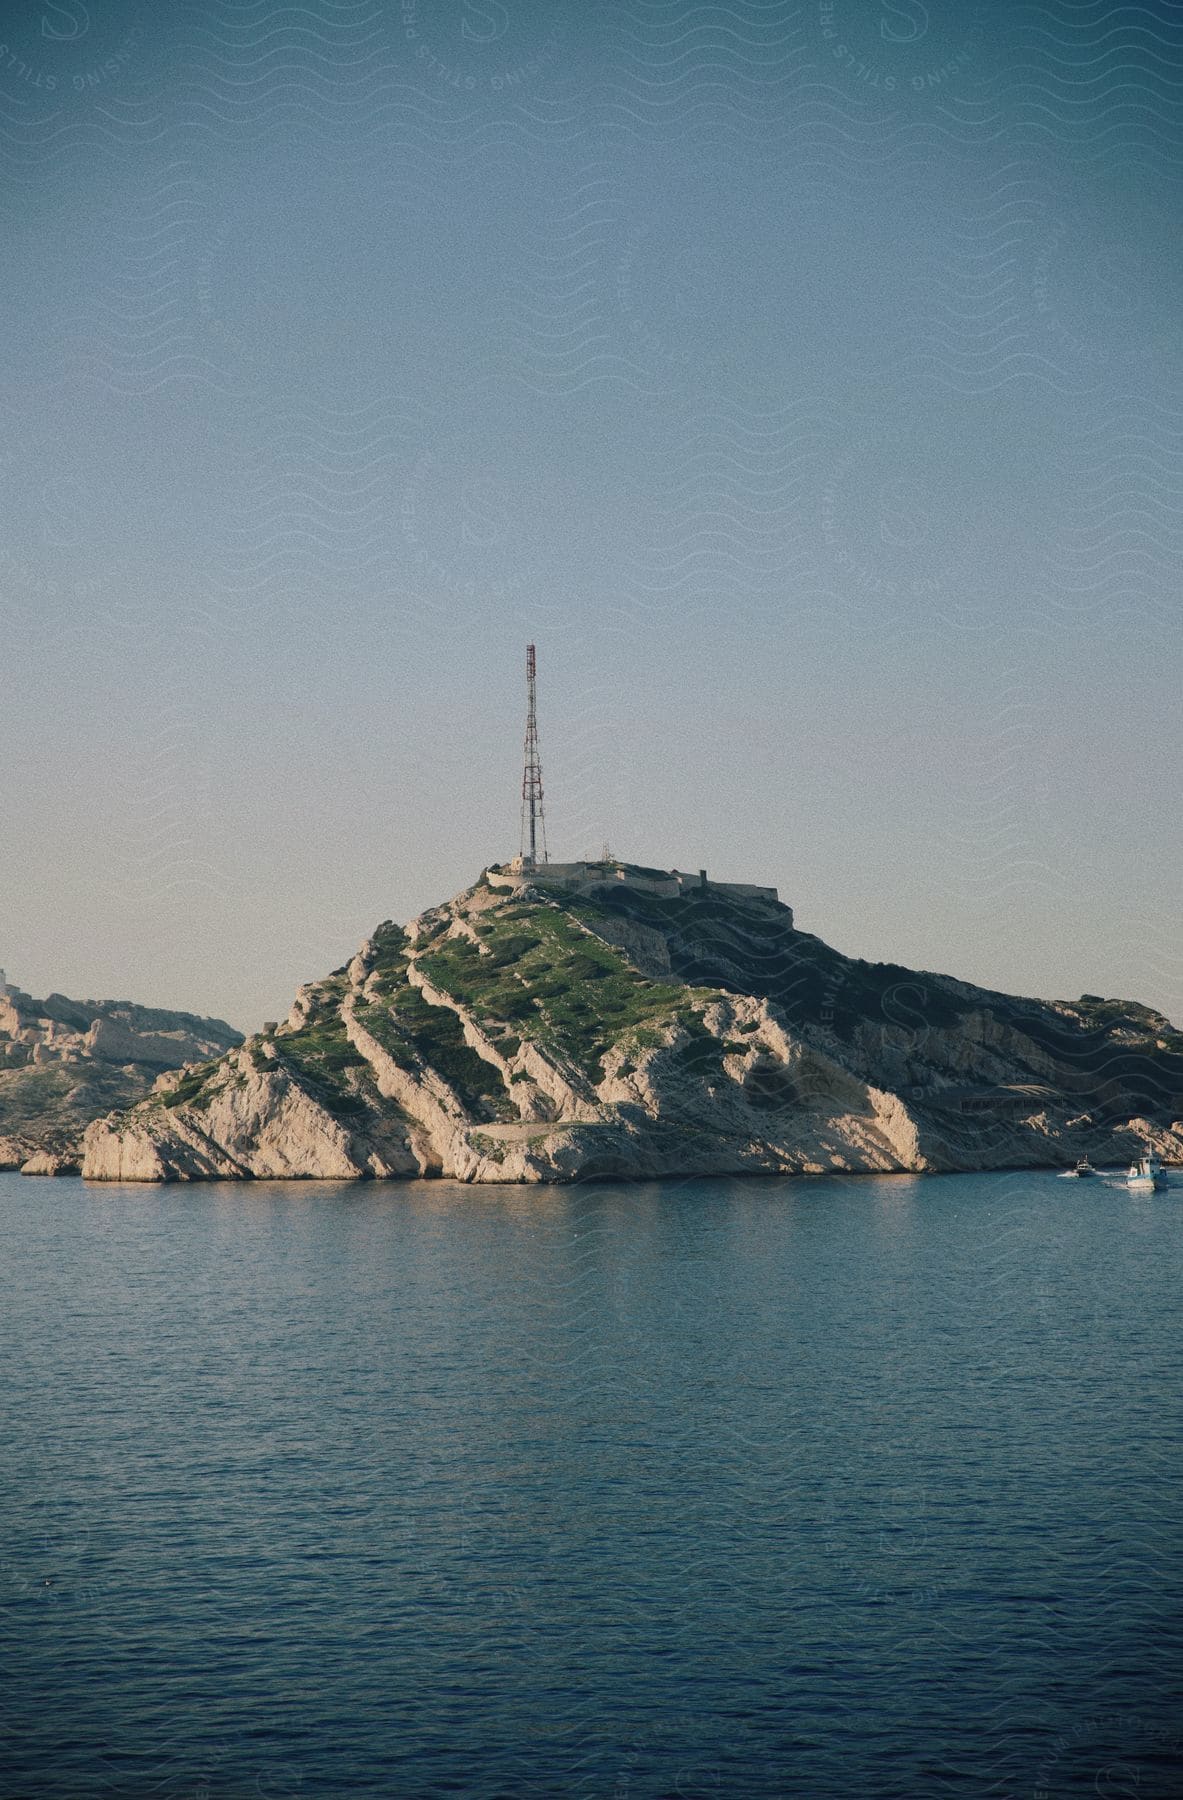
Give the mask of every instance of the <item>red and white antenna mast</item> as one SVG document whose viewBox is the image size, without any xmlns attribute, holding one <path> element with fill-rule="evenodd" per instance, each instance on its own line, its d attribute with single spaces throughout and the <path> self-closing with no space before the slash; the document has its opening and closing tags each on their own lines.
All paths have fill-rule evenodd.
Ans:
<svg viewBox="0 0 1183 1800">
<path fill-rule="evenodd" d="M 536 654 L 534 644 L 527 646 L 527 716 L 522 793 L 520 859 L 525 866 L 537 866 L 537 842 L 541 837 L 543 863 L 548 862 L 543 804 L 542 772 L 539 753 L 536 712 Z"/>
</svg>

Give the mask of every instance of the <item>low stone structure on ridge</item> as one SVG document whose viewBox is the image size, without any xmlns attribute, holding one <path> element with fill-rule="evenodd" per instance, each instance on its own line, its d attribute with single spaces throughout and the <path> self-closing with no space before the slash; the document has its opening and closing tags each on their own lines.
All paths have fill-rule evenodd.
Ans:
<svg viewBox="0 0 1183 1800">
<path fill-rule="evenodd" d="M 542 888 L 553 885 L 568 889 L 589 890 L 607 885 L 614 888 L 623 887 L 668 898 L 678 898 L 690 893 L 712 892 L 727 896 L 778 902 L 776 887 L 710 880 L 705 869 L 690 874 L 676 869 L 662 870 L 631 864 L 612 858 L 564 863 L 546 862 L 532 863 L 528 857 L 518 856 L 505 865 L 490 865 L 483 873 L 490 886 L 513 891 L 530 886 Z"/>
</svg>

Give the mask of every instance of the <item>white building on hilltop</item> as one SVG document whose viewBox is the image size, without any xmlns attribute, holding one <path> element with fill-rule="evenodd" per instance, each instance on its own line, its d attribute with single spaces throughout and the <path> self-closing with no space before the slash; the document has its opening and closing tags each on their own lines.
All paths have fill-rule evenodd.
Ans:
<svg viewBox="0 0 1183 1800">
<path fill-rule="evenodd" d="M 614 860 L 534 864 L 521 855 L 505 865 L 492 865 L 483 872 L 490 887 L 513 890 L 532 885 L 544 889 L 549 886 L 578 890 L 600 887 L 625 888 L 650 893 L 662 898 L 675 898 L 712 892 L 736 897 L 778 902 L 776 887 L 709 880 L 705 869 L 693 874 L 676 870 L 665 871 Z"/>
</svg>

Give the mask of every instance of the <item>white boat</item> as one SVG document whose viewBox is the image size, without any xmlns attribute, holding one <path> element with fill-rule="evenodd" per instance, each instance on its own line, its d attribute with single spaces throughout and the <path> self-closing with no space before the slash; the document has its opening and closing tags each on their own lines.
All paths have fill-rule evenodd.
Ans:
<svg viewBox="0 0 1183 1800">
<path fill-rule="evenodd" d="M 1061 1178 L 1076 1179 L 1095 1175 L 1096 1172 L 1087 1157 L 1080 1159 L 1073 1169 L 1061 1171 Z"/>
<path fill-rule="evenodd" d="M 1162 1179 L 1161 1165 L 1153 1154 L 1148 1154 L 1135 1160 L 1127 1174 L 1126 1183 L 1129 1188 L 1140 1190 L 1152 1190 L 1161 1185 Z"/>
</svg>

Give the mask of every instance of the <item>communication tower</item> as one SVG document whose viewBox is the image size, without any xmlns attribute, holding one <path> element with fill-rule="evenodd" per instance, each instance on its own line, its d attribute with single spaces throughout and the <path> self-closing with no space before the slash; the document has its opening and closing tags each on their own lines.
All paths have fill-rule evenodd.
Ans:
<svg viewBox="0 0 1183 1800">
<path fill-rule="evenodd" d="M 522 792 L 520 858 L 523 866 L 536 867 L 538 863 L 538 845 L 541 841 L 541 863 L 548 862 L 543 802 L 542 774 L 538 742 L 536 711 L 536 653 L 534 643 L 527 646 L 527 715 Z"/>
</svg>

